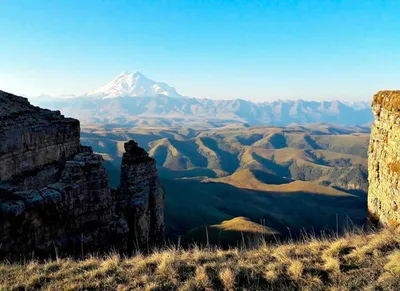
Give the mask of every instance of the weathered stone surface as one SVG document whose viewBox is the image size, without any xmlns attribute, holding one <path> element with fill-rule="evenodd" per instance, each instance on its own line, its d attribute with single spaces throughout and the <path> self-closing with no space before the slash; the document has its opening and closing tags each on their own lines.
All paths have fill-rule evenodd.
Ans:
<svg viewBox="0 0 400 291">
<path fill-rule="evenodd" d="M 91 148 L 79 145 L 80 129 L 78 120 L 65 118 L 59 113 L 32 106 L 26 99 L 0 91 L 0 256 L 16 256 L 24 254 L 48 255 L 57 251 L 79 254 L 83 252 L 113 249 L 126 251 L 150 245 L 162 239 L 163 231 L 163 190 L 158 183 L 155 161 L 133 141 L 126 143 L 122 167 L 121 190 L 109 189 L 107 173 L 102 166 L 103 158 L 92 152 Z"/>
<path fill-rule="evenodd" d="M 382 91 L 375 94 L 372 109 L 375 116 L 375 121 L 372 127 L 369 150 L 369 166 L 368 164 L 369 176 L 368 206 L 372 220 L 378 220 L 380 224 L 386 225 L 397 226 L 400 222 L 400 123 L 400 91 Z"/>
<path fill-rule="evenodd" d="M 78 153 L 80 142 L 80 128 L 79 121 L 71 118 L 64 118 L 59 111 L 52 111 L 39 108 L 31 105 L 27 99 L 0 91 L 0 180 L 8 180 L 17 175 L 26 176 L 28 177 L 36 174 L 38 168 L 51 163 L 64 161 L 72 157 Z"/>
<path fill-rule="evenodd" d="M 3 253 L 26 253 L 31 251 L 50 253 L 56 248 L 62 251 L 72 251 L 74 247 L 81 246 L 81 241 L 84 237 L 84 247 L 93 250 L 101 249 L 111 246 L 111 240 L 112 236 L 110 231 L 115 214 L 114 199 L 108 186 L 108 180 L 105 170 L 101 166 L 101 156 L 91 153 L 80 153 L 75 156 L 73 161 L 67 161 L 61 175 L 61 179 L 56 184 L 50 184 L 39 190 L 27 190 L 19 191 L 2 198 L 0 212 L 0 241 L 2 246 L 0 250 Z"/>
<path fill-rule="evenodd" d="M 164 200 L 164 193 L 163 188 L 159 185 L 158 180 L 155 160 L 149 156 L 145 150 L 139 147 L 137 143 L 133 141 L 128 141 L 124 146 L 126 151 L 123 155 L 122 161 L 121 178 L 120 188 L 117 194 L 117 207 L 123 214 L 128 224 L 130 230 L 128 246 L 131 251 L 137 248 L 144 248 L 146 244 L 158 241 L 162 238 L 164 230 L 163 210 Z"/>
</svg>

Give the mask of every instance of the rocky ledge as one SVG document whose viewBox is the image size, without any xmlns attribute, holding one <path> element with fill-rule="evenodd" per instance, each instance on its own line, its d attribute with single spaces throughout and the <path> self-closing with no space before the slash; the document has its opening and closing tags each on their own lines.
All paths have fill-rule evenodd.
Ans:
<svg viewBox="0 0 400 291">
<path fill-rule="evenodd" d="M 33 106 L 24 98 L 0 91 L 0 256 L 17 256 L 23 254 L 42 256 L 57 253 L 69 253 L 76 254 L 113 249 L 128 253 L 162 241 L 164 229 L 163 209 L 164 203 L 164 192 L 158 181 L 155 161 L 133 141 L 126 143 L 122 164 L 121 187 L 115 191 L 108 186 L 108 178 L 105 170 L 102 166 L 103 158 L 94 153 L 91 148 L 80 145 L 80 126 L 78 120 L 63 117 L 58 111 L 52 111 Z"/>
</svg>

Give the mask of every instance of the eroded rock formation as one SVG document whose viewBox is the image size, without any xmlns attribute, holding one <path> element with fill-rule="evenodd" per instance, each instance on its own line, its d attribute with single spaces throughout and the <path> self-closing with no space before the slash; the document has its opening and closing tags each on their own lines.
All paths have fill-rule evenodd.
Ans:
<svg viewBox="0 0 400 291">
<path fill-rule="evenodd" d="M 116 190 L 110 189 L 106 172 L 102 165 L 103 159 L 89 148 L 80 145 L 80 121 L 62 116 L 60 112 L 42 109 L 31 105 L 27 99 L 0 91 L 0 256 L 13 256 L 19 254 L 47 255 L 56 252 L 80 253 L 90 251 L 106 250 L 112 248 L 126 252 L 141 248 L 162 240 L 164 227 L 163 214 L 163 189 L 158 183 L 155 161 L 133 141 L 126 143 L 122 165 L 121 188 Z"/>
<path fill-rule="evenodd" d="M 369 183 L 368 206 L 372 220 L 384 225 L 396 226 L 400 224 L 400 91 L 380 91 L 374 97 L 372 108 L 375 117 L 375 121 L 372 127 L 369 150 L 369 164 L 368 168 L 369 174 Z"/>
<path fill-rule="evenodd" d="M 120 190 L 117 193 L 117 197 L 119 209 L 127 219 L 129 227 L 133 231 L 129 234 L 133 237 L 129 241 L 133 245 L 129 245 L 129 249 L 140 248 L 146 247 L 147 243 L 157 242 L 160 238 L 164 228 L 163 223 L 163 214 L 164 196 L 163 189 L 159 186 L 157 177 L 156 162 L 153 158 L 149 157 L 146 151 L 138 146 L 137 142 L 131 141 L 124 144 L 126 152 L 123 155 L 122 162 Z"/>
</svg>

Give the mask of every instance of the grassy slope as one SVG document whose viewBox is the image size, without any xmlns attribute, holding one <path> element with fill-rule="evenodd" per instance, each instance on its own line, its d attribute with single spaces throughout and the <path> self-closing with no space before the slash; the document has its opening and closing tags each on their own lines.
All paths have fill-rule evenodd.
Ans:
<svg viewBox="0 0 400 291">
<path fill-rule="evenodd" d="M 188 232 L 194 228 L 202 229 L 203 240 L 205 226 L 219 224 L 225 220 L 229 220 L 235 217 L 242 216 L 248 217 L 251 221 L 258 222 L 264 219 L 264 225 L 278 231 L 284 235 L 288 233 L 288 226 L 293 234 L 298 233 L 303 229 L 318 233 L 323 230 L 330 229 L 336 229 L 336 220 L 340 230 L 352 224 L 359 225 L 363 224 L 367 215 L 365 200 L 355 196 L 339 191 L 330 194 L 320 195 L 312 192 L 322 187 L 325 191 L 327 187 L 316 185 L 314 190 L 308 189 L 309 182 L 297 181 L 304 184 L 301 191 L 298 190 L 300 186 L 292 192 L 283 193 L 272 191 L 243 189 L 224 183 L 207 183 L 192 179 L 180 180 L 161 179 L 161 183 L 166 188 L 165 207 L 167 232 L 172 237 L 187 233 L 186 239 L 195 241 L 199 238 L 198 231 L 193 237 Z M 233 240 L 230 245 L 236 245 L 237 241 Z M 329 192 L 334 190 L 328 187 Z"/>
<path fill-rule="evenodd" d="M 349 234 L 343 237 L 334 239 L 306 239 L 302 242 L 272 245 L 262 242 L 254 249 L 244 244 L 239 248 L 227 250 L 194 248 L 185 250 L 175 247 L 155 252 L 147 256 L 137 255 L 130 258 L 122 258 L 116 255 L 111 255 L 102 258 L 90 257 L 84 260 L 61 259 L 44 263 L 34 261 L 23 264 L 0 263 L 0 290 L 11 289 L 76 290 L 244 290 L 400 290 L 400 232 L 393 230 L 385 230 L 379 233 L 367 234 Z"/>
</svg>

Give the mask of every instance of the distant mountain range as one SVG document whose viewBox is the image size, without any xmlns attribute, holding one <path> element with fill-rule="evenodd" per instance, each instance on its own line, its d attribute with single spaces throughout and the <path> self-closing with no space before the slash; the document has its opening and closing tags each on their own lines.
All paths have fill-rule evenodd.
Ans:
<svg viewBox="0 0 400 291">
<path fill-rule="evenodd" d="M 218 100 L 191 98 L 181 95 L 172 87 L 164 83 L 151 80 L 139 72 L 134 73 L 122 73 L 104 86 L 90 93 L 79 96 L 71 96 L 60 98 L 48 96 L 41 96 L 30 99 L 33 103 L 42 107 L 59 110 L 65 115 L 78 118 L 84 123 L 105 123 L 131 126 L 144 125 L 162 126 L 203 124 L 209 122 L 218 122 L 223 124 L 238 123 L 255 125 L 260 124 L 274 125 L 305 124 L 321 122 L 345 125 L 368 125 L 374 120 L 368 102 L 356 102 L 324 101 L 320 102 L 299 100 L 281 100 L 270 102 L 255 103 L 241 99 L 229 100 Z"/>
</svg>

